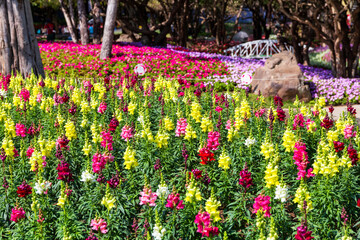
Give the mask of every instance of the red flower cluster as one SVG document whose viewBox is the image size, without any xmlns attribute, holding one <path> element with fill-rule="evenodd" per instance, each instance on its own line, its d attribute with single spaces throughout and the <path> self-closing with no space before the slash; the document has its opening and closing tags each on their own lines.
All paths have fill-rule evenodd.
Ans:
<svg viewBox="0 0 360 240">
<path fill-rule="evenodd" d="M 253 184 L 251 176 L 251 172 L 249 172 L 246 163 L 244 167 L 244 169 L 240 172 L 239 176 L 240 174 L 239 184 L 243 186 L 245 188 L 245 192 L 250 186 L 254 185 Z"/>
<path fill-rule="evenodd" d="M 277 110 L 277 119 L 280 121 L 285 121 L 286 115 L 285 116 L 285 111 L 278 105 L 276 112 Z"/>
<path fill-rule="evenodd" d="M 32 193 L 32 187 L 25 182 L 27 181 L 24 181 L 18 188 L 17 193 L 19 198 L 20 197 L 25 197 L 30 194 Z"/>
<path fill-rule="evenodd" d="M 357 163 L 359 159 L 358 160 L 358 155 L 357 151 L 353 148 L 352 144 L 349 144 L 349 146 L 347 150 L 348 152 L 349 158 L 351 159 L 352 163 L 352 165 L 357 165 Z"/>
<path fill-rule="evenodd" d="M 330 129 L 333 125 L 333 120 L 331 120 L 327 115 L 323 120 L 320 125 L 322 125 L 320 126 L 326 129 Z"/>
<path fill-rule="evenodd" d="M 199 154 L 198 154 L 200 157 L 202 161 L 199 163 L 205 165 L 210 161 L 215 161 L 214 157 L 214 153 L 213 153 L 206 147 L 203 148 L 199 150 Z"/>
<path fill-rule="evenodd" d="M 119 122 L 115 117 L 111 119 L 109 124 L 109 128 L 110 132 L 115 132 L 116 128 L 119 126 Z"/>
<path fill-rule="evenodd" d="M 344 143 L 336 141 L 332 142 L 334 143 L 334 147 L 336 152 L 339 152 L 343 150 L 344 148 Z"/>
<path fill-rule="evenodd" d="M 282 107 L 283 105 L 282 98 L 278 96 L 274 96 L 274 102 L 275 106 L 279 106 Z"/>
<path fill-rule="evenodd" d="M 297 228 L 297 234 L 295 235 L 295 239 L 298 240 L 310 240 L 314 238 L 314 237 L 311 236 L 312 232 L 313 231 L 307 231 L 307 227 L 303 222 L 302 225 Z"/>
<path fill-rule="evenodd" d="M 75 180 L 72 178 L 72 174 L 70 170 L 68 162 L 62 161 L 61 162 L 56 169 L 58 170 L 58 175 L 57 179 L 67 182 L 70 182 Z"/>
</svg>

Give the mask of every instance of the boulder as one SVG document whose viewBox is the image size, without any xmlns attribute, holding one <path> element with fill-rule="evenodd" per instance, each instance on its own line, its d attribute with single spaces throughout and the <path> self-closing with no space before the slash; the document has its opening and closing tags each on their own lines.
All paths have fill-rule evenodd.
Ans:
<svg viewBox="0 0 360 240">
<path fill-rule="evenodd" d="M 131 43 L 134 42 L 130 35 L 128 34 L 121 34 L 117 40 L 115 41 L 120 42 L 127 42 Z M 134 34 L 134 36 L 136 39 L 140 39 L 140 35 L 136 34 Z"/>
<path fill-rule="evenodd" d="M 274 96 L 278 95 L 280 97 L 284 100 L 289 100 L 294 101 L 297 95 L 300 101 L 311 101 L 311 95 L 309 85 L 304 85 L 304 77 L 302 71 L 298 65 L 294 54 L 288 51 L 284 51 L 274 55 L 266 61 L 264 66 L 259 68 L 256 70 L 251 84 L 253 93 L 258 93 L 259 90 L 264 97 Z"/>
</svg>

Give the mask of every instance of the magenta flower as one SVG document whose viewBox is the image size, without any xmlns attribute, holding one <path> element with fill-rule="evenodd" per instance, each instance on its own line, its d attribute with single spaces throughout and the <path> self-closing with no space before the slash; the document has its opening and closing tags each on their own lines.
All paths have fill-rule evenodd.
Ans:
<svg viewBox="0 0 360 240">
<path fill-rule="evenodd" d="M 25 137 L 27 132 L 25 125 L 17 123 L 15 127 L 16 129 L 16 135 L 18 136 Z"/>
<path fill-rule="evenodd" d="M 176 208 L 177 210 L 185 208 L 184 207 L 183 200 L 180 200 L 179 193 L 174 194 L 174 193 L 170 194 L 169 193 L 167 200 L 167 204 L 165 206 L 172 209 Z"/>
<path fill-rule="evenodd" d="M 19 94 L 20 97 L 22 101 L 26 102 L 29 101 L 30 95 L 30 93 L 27 89 L 23 88 Z"/>
<path fill-rule="evenodd" d="M 106 111 L 107 107 L 107 106 L 106 102 L 101 102 L 98 108 L 98 112 L 101 114 L 102 114 Z"/>
<path fill-rule="evenodd" d="M 217 227 L 209 225 L 211 224 L 210 219 L 210 214 L 207 212 L 203 212 L 199 211 L 199 212 L 195 217 L 194 223 L 197 224 L 198 228 L 197 232 L 202 234 L 202 237 L 207 236 L 205 237 L 209 237 L 214 236 L 219 234 L 219 231 Z"/>
<path fill-rule="evenodd" d="M 219 112 L 219 113 L 224 109 L 219 106 L 218 105 L 215 109 L 215 111 Z"/>
<path fill-rule="evenodd" d="M 302 127 L 303 129 L 304 125 L 304 121 L 305 123 L 304 117 L 301 113 L 296 115 L 295 116 L 293 124 L 293 130 L 296 130 L 297 128 L 298 127 Z"/>
<path fill-rule="evenodd" d="M 105 168 L 106 162 L 106 161 L 102 154 L 99 153 L 95 153 L 93 156 L 92 161 L 93 162 L 92 164 L 93 172 L 95 173 L 99 173 Z"/>
<path fill-rule="evenodd" d="M 254 211 L 252 212 L 257 213 L 260 209 L 263 212 L 265 217 L 269 217 L 271 216 L 270 211 L 271 207 L 269 206 L 270 204 L 270 196 L 265 196 L 261 194 L 256 198 L 255 197 L 255 201 L 253 205 Z"/>
<path fill-rule="evenodd" d="M 12 221 L 16 223 L 21 219 L 25 218 L 25 211 L 21 208 L 16 207 L 12 209 L 11 218 L 10 216 L 10 221 Z"/>
<path fill-rule="evenodd" d="M 210 150 L 217 150 L 219 145 L 220 145 L 219 143 L 220 133 L 216 131 L 212 131 L 208 133 L 207 148 Z"/>
<path fill-rule="evenodd" d="M 308 155 L 306 151 L 306 145 L 304 144 L 299 141 L 295 143 L 295 147 L 294 151 L 293 160 L 295 160 L 295 165 L 297 165 L 298 172 L 297 175 L 298 175 L 297 180 L 301 180 L 301 178 L 308 178 L 314 176 L 314 174 L 312 174 L 312 168 L 309 168 L 307 171 L 306 168 L 308 163 L 309 163 L 308 159 Z"/>
<path fill-rule="evenodd" d="M 113 138 L 110 132 L 111 131 L 104 132 L 106 131 L 102 131 L 101 134 L 101 136 L 103 140 L 101 143 L 101 146 L 108 149 L 110 151 L 114 150 L 113 149 L 113 145 L 112 147 L 113 142 Z"/>
</svg>

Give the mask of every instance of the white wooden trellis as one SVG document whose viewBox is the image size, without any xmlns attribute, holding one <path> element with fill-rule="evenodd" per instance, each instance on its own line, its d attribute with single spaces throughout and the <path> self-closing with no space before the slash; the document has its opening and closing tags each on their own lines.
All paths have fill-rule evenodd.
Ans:
<svg viewBox="0 0 360 240">
<path fill-rule="evenodd" d="M 270 57 L 274 54 L 282 52 L 281 51 L 277 45 L 278 41 L 276 40 L 257 40 L 255 41 L 247 42 L 230 48 L 225 50 L 224 51 L 225 54 L 231 54 L 229 55 L 233 57 L 252 58 L 266 58 Z M 293 47 L 286 44 L 285 45 L 285 49 L 288 51 L 294 52 Z"/>
</svg>

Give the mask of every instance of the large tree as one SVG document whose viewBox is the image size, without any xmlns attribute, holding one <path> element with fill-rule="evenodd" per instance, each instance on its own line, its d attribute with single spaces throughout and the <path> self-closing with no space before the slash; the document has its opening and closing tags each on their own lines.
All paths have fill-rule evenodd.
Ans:
<svg viewBox="0 0 360 240">
<path fill-rule="evenodd" d="M 326 44 L 329 48 L 332 54 L 331 61 L 333 74 L 338 77 L 353 77 L 355 74 L 357 58 L 359 53 L 360 33 L 360 4 L 358 4 L 356 0 L 314 0 L 308 1 L 286 0 L 277 0 L 280 6 L 280 10 L 290 19 L 297 22 L 310 27 L 315 32 L 317 39 Z M 351 15 L 351 25 L 347 25 L 347 14 Z"/>
<path fill-rule="evenodd" d="M 121 14 L 119 18 L 122 27 L 126 32 L 142 34 L 142 43 L 152 45 L 165 45 L 166 41 L 166 37 L 171 31 L 171 27 L 174 22 L 177 15 L 180 10 L 184 5 L 185 0 L 159 0 L 155 1 L 145 0 L 120 0 L 121 4 Z"/>
<path fill-rule="evenodd" d="M 80 34 L 81 42 L 84 46 L 85 45 L 89 44 L 89 34 L 87 21 L 86 10 L 84 0 L 79 0 L 77 1 L 78 13 L 79 22 L 80 30 Z"/>
<path fill-rule="evenodd" d="M 118 0 L 109 0 L 107 8 L 105 26 L 101 51 L 100 55 L 100 59 L 104 59 L 110 57 L 111 53 L 114 35 L 114 30 L 118 5 Z"/>
<path fill-rule="evenodd" d="M 66 23 L 73 42 L 76 43 L 78 42 L 78 36 L 76 28 L 76 23 L 75 16 L 73 8 L 73 1 L 71 0 L 59 0 L 61 9 L 65 18 Z"/>
<path fill-rule="evenodd" d="M 7 75 L 13 72 L 20 72 L 23 76 L 27 76 L 32 72 L 45 78 L 45 74 L 37 41 L 35 36 L 35 32 L 29 0 L 0 0 L 0 70 L 2 74 Z"/>
</svg>

